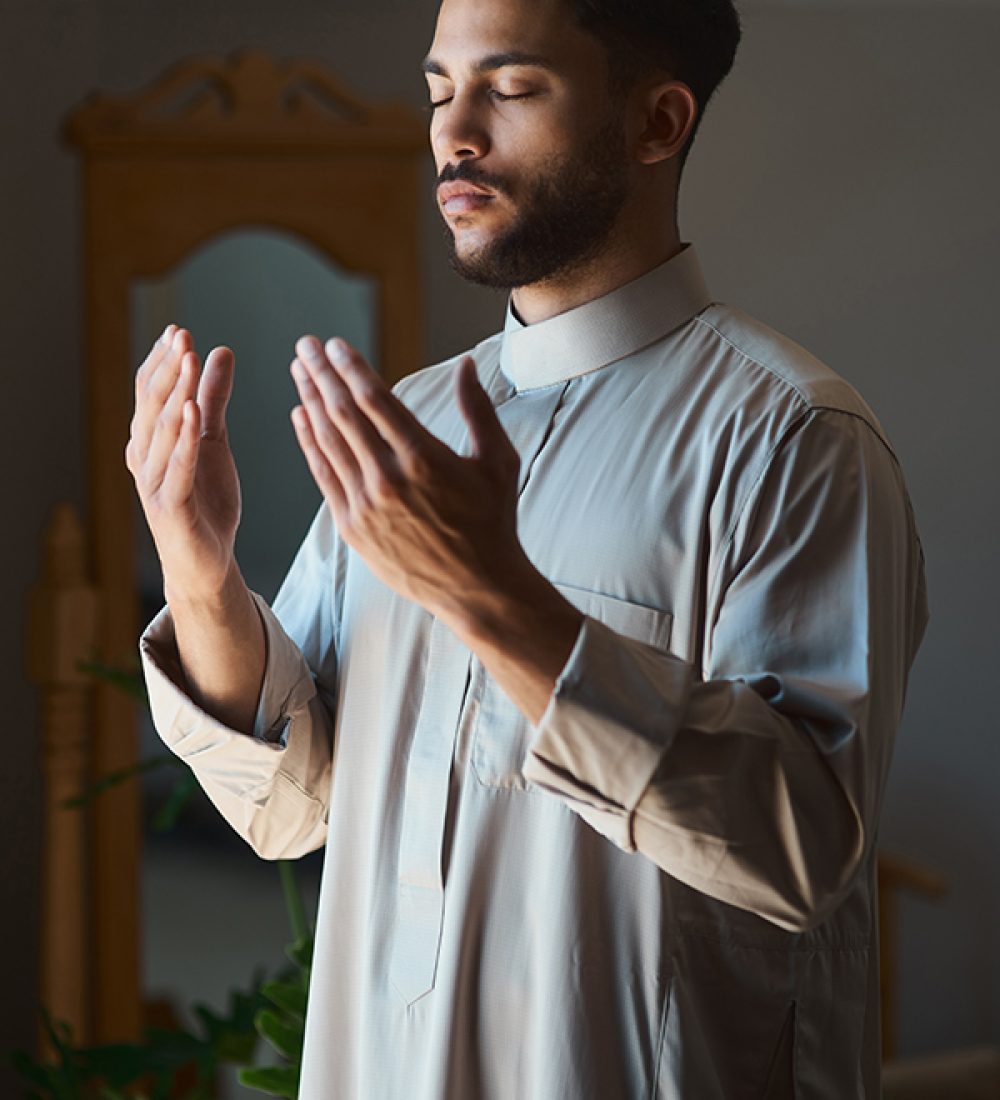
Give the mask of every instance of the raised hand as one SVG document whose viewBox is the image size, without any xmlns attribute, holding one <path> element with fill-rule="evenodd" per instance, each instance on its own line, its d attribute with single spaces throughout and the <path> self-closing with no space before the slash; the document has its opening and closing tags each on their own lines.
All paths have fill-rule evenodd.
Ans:
<svg viewBox="0 0 1000 1100">
<path fill-rule="evenodd" d="M 297 356 L 290 367 L 303 405 L 292 411 L 297 437 L 313 476 L 330 507 L 339 532 L 384 582 L 443 618 L 457 618 L 478 603 L 486 610 L 497 592 L 524 575 L 529 566 L 516 534 L 518 455 L 497 418 L 490 399 L 478 382 L 473 361 L 467 357 L 456 370 L 456 397 L 472 438 L 472 456 L 459 456 L 425 428 L 355 350 L 340 339 L 323 345 L 314 337 L 303 337 L 296 345 Z"/>
<path fill-rule="evenodd" d="M 162 564 L 166 594 L 190 601 L 217 599 L 229 574 L 235 569 L 234 544 L 240 513 L 239 482 L 226 431 L 225 413 L 232 390 L 234 363 L 232 350 L 221 346 L 211 351 L 202 370 L 189 332 L 172 324 L 161 335 L 138 370 L 135 381 L 135 412 L 125 456 Z"/>
</svg>

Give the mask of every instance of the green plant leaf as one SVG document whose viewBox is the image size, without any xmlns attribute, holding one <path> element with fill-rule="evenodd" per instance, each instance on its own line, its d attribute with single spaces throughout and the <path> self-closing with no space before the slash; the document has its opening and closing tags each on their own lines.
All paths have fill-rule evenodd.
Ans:
<svg viewBox="0 0 1000 1100">
<path fill-rule="evenodd" d="M 281 1019 L 278 1014 L 269 1009 L 262 1009 L 257 1015 L 255 1023 L 258 1031 L 283 1057 L 296 1062 L 301 1060 L 304 1032 L 304 1024 L 300 1021 L 291 1024 Z"/>
<path fill-rule="evenodd" d="M 186 769 L 185 773 L 178 778 L 170 794 L 153 819 L 152 826 L 154 830 L 159 832 L 166 831 L 174 827 L 180 814 L 184 807 L 201 788 L 191 769 Z"/>
<path fill-rule="evenodd" d="M 74 1047 L 69 1027 L 42 1011 L 54 1059 L 44 1063 L 23 1051 L 13 1052 L 11 1062 L 29 1089 L 30 1100 L 214 1100 L 216 1072 L 221 1061 L 239 1064 L 239 1081 L 248 1087 L 292 1100 L 297 1099 L 314 937 L 306 919 L 291 863 L 281 866 L 281 880 L 295 940 L 284 951 L 291 963 L 267 981 L 258 970 L 248 991 L 232 990 L 227 1010 L 220 1014 L 201 1004 L 192 1008 L 200 1025 L 198 1033 L 149 1028 L 140 1043 Z M 102 778 L 64 806 L 83 806 L 104 791 L 148 771 L 165 766 L 184 769 L 154 821 L 157 830 L 172 827 L 185 803 L 200 787 L 188 766 L 171 753 L 145 759 Z M 91 661 L 79 665 L 84 670 L 141 698 L 146 698 L 141 674 Z M 246 1066 L 255 1056 L 261 1035 L 290 1063 L 282 1066 Z M 181 1094 L 177 1089 L 177 1071 L 191 1067 L 196 1072 L 194 1084 Z"/>
<path fill-rule="evenodd" d="M 307 1003 L 307 989 L 300 983 L 274 981 L 262 986 L 261 993 L 275 1005 L 289 1015 L 299 1019 L 305 1019 Z"/>
<path fill-rule="evenodd" d="M 140 666 L 134 665 L 127 667 L 111 665 L 95 659 L 78 661 L 76 666 L 79 671 L 117 687 L 148 705 L 148 695 L 143 674 Z"/>
<path fill-rule="evenodd" d="M 185 764 L 171 753 L 152 757 L 107 774 L 82 791 L 78 796 L 62 801 L 61 806 L 68 808 L 80 808 L 85 806 L 101 793 L 143 773 L 164 767 L 187 768 Z"/>
<path fill-rule="evenodd" d="M 238 1076 L 239 1083 L 269 1094 L 284 1097 L 288 1100 L 296 1100 L 299 1086 L 299 1075 L 296 1067 L 289 1066 L 269 1067 L 254 1067 L 240 1070 Z"/>
<path fill-rule="evenodd" d="M 286 956 L 302 970 L 308 973 L 311 968 L 311 964 L 314 942 L 312 934 L 306 937 L 297 939 L 285 949 Z"/>
<path fill-rule="evenodd" d="M 56 1067 L 43 1065 L 37 1062 L 23 1050 L 15 1050 L 11 1055 L 11 1062 L 19 1074 L 28 1082 L 42 1086 L 52 1086 L 54 1075 L 58 1072 Z M 29 1094 L 33 1097 L 43 1095 L 43 1094 L 33 1091 Z"/>
<path fill-rule="evenodd" d="M 255 1015 L 265 1004 L 265 999 L 260 988 L 264 979 L 263 971 L 258 970 L 253 977 L 250 990 L 246 992 L 235 990 L 230 992 L 228 1011 L 219 1015 L 204 1004 L 196 1004 L 193 1010 L 202 1025 L 204 1035 L 220 1061 L 242 1064 L 252 1061 L 257 1048 L 259 1036 L 255 1026 Z"/>
</svg>

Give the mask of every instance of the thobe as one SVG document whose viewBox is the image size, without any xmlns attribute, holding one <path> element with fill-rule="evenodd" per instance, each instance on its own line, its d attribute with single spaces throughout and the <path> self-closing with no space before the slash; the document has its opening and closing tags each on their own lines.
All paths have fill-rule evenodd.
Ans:
<svg viewBox="0 0 1000 1100">
<path fill-rule="evenodd" d="M 875 846 L 879 811 L 910 666 L 926 623 L 922 554 L 899 463 L 876 418 L 852 388 L 804 349 L 738 309 L 712 300 L 690 243 L 673 258 L 615 291 L 540 323 L 523 326 L 509 303 L 504 329 L 472 349 L 479 377 L 520 455 L 518 533 L 529 559 L 585 617 L 541 720 L 532 726 L 467 647 L 427 611 L 383 585 L 338 536 L 326 506 L 317 513 L 272 609 L 256 596 L 268 639 L 266 673 L 252 736 L 223 727 L 185 696 L 167 610 L 150 625 L 140 644 L 157 728 L 233 827 L 263 858 L 294 858 L 326 844 L 302 1075 L 302 1100 L 736 1100 L 766 1097 L 842 1099 L 879 1096 Z M 469 454 L 469 434 L 453 397 L 455 358 L 403 379 L 394 390 L 427 428 L 459 453 Z"/>
</svg>

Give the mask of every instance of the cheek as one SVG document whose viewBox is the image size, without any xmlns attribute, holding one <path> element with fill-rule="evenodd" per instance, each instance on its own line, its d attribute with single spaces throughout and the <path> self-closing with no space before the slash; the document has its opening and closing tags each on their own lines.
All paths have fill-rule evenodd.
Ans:
<svg viewBox="0 0 1000 1100">
<path fill-rule="evenodd" d="M 429 128 L 429 141 L 430 149 L 438 174 L 446 163 L 447 158 L 440 143 L 439 137 L 440 125 L 432 116 Z"/>
<path fill-rule="evenodd" d="M 582 146 L 592 131 L 593 121 L 597 116 L 594 104 L 573 102 L 566 99 L 548 98 L 543 102 L 534 103 L 530 101 L 509 120 L 510 125 L 505 128 L 509 146 L 511 162 L 516 164 L 519 160 L 537 166 L 560 159 Z"/>
</svg>

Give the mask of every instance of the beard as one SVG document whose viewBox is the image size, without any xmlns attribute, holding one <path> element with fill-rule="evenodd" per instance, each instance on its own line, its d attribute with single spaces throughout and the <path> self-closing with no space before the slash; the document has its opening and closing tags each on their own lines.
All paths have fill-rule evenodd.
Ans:
<svg viewBox="0 0 1000 1100">
<path fill-rule="evenodd" d="M 451 267 L 462 277 L 477 284 L 500 289 L 510 289 L 558 279 L 580 272 L 596 258 L 608 238 L 628 194 L 628 175 L 624 135 L 619 117 L 611 117 L 580 149 L 565 155 L 548 168 L 523 183 L 515 222 L 504 232 L 470 253 L 459 254 L 454 233 L 445 225 Z M 437 184 L 460 179 L 509 194 L 504 181 L 477 170 L 463 160 L 456 168 L 444 167 Z"/>
</svg>

